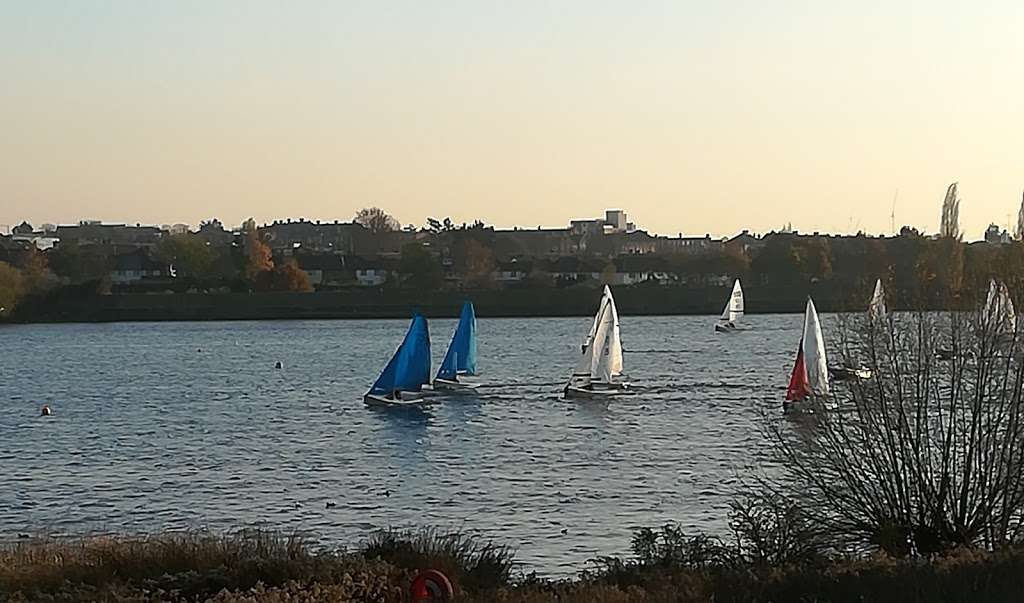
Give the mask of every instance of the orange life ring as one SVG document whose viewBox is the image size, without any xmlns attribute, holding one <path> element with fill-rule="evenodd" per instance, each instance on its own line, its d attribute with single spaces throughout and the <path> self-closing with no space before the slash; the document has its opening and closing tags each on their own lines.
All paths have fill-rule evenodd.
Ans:
<svg viewBox="0 0 1024 603">
<path fill-rule="evenodd" d="M 430 602 L 451 601 L 455 595 L 451 582 L 444 574 L 436 570 L 425 570 L 416 575 L 413 579 L 410 588 L 410 593 L 413 601 L 417 602 L 422 601 Z"/>
</svg>

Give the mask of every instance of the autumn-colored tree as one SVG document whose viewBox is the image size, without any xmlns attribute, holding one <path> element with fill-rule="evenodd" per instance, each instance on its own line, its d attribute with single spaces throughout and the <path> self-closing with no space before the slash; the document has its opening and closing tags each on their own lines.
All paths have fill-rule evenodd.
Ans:
<svg viewBox="0 0 1024 603">
<path fill-rule="evenodd" d="M 600 274 L 600 282 L 605 285 L 610 285 L 614 284 L 616 273 L 616 265 L 612 262 L 605 263 L 605 265 Z"/>
<path fill-rule="evenodd" d="M 248 280 L 255 281 L 262 273 L 273 269 L 274 265 L 270 248 L 260 240 L 258 229 L 253 219 L 249 218 L 242 225 L 246 257 L 245 275 Z"/>
<path fill-rule="evenodd" d="M 37 292 L 51 288 L 55 283 L 54 274 L 50 271 L 46 256 L 33 245 L 22 253 L 18 267 L 22 278 L 22 287 L 24 292 Z"/>
<path fill-rule="evenodd" d="M 493 254 L 490 249 L 473 239 L 467 239 L 463 245 L 463 255 L 465 259 L 464 273 L 466 283 L 475 288 L 486 288 L 493 284 L 493 275 L 494 265 Z"/>
<path fill-rule="evenodd" d="M 281 263 L 271 270 L 262 271 L 257 278 L 257 288 L 264 291 L 308 292 L 312 292 L 313 288 L 306 273 L 297 264 L 293 259 Z"/>
<path fill-rule="evenodd" d="M 396 231 L 400 229 L 400 223 L 382 209 L 377 207 L 370 207 L 359 210 L 354 218 L 354 222 L 361 225 L 374 234 Z"/>
<path fill-rule="evenodd" d="M 10 316 L 21 297 L 23 292 L 22 276 L 20 271 L 9 264 L 5 262 L 0 261 L 0 319 L 6 318 Z"/>
</svg>

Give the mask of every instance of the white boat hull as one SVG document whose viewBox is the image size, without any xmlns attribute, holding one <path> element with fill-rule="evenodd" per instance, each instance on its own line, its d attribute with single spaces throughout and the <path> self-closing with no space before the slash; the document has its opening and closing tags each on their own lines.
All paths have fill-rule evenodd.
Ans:
<svg viewBox="0 0 1024 603">
<path fill-rule="evenodd" d="M 406 399 L 396 399 L 385 396 L 372 394 L 367 393 L 364 397 L 364 403 L 371 406 L 400 407 L 415 407 L 427 404 L 428 402 L 425 398 L 421 397 Z"/>
<path fill-rule="evenodd" d="M 435 379 L 433 383 L 433 389 L 437 391 L 465 391 L 474 390 L 480 385 L 476 383 L 469 383 L 456 381 L 452 381 L 444 379 Z"/>
<path fill-rule="evenodd" d="M 620 394 L 621 390 L 617 388 L 611 389 L 594 389 L 570 386 L 563 391 L 567 399 L 606 399 Z"/>
</svg>

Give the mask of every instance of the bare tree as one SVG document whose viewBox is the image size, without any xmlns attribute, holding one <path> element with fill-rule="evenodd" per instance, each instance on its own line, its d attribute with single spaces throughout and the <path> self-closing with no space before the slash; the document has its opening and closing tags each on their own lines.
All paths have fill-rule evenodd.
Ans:
<svg viewBox="0 0 1024 603">
<path fill-rule="evenodd" d="M 359 210 L 354 218 L 354 222 L 362 225 L 373 234 L 396 231 L 400 229 L 400 223 L 382 209 L 377 207 L 370 207 Z"/>
<path fill-rule="evenodd" d="M 799 415 L 795 429 L 783 421 L 769 424 L 784 475 L 778 486 L 830 530 L 835 539 L 855 549 L 879 548 L 893 554 L 929 554 L 962 545 L 994 547 L 1019 540 L 1024 530 L 1024 350 L 1015 328 L 991 313 L 981 309 L 966 313 L 890 315 L 883 319 L 860 319 L 842 326 L 843 362 L 863 364 L 872 371 L 871 379 L 854 381 L 834 391 L 827 411 Z"/>
<path fill-rule="evenodd" d="M 940 232 L 940 236 L 954 239 L 958 239 L 960 235 L 959 228 L 959 206 L 960 202 L 957 189 L 959 183 L 955 182 L 948 187 L 942 208 L 942 214 Z"/>
<path fill-rule="evenodd" d="M 1018 214 L 1017 223 L 1015 231 L 1015 238 L 1019 241 L 1024 241 L 1024 198 L 1022 198 L 1022 202 Z"/>
</svg>

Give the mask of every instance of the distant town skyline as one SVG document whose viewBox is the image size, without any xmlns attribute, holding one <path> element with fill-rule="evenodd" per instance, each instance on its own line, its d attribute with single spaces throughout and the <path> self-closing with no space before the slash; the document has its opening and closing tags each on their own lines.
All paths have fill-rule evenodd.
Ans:
<svg viewBox="0 0 1024 603">
<path fill-rule="evenodd" d="M 261 223 L 284 217 L 349 221 L 362 206 L 381 206 L 406 225 L 447 216 L 459 223 L 481 219 L 498 227 L 562 227 L 572 218 L 599 217 L 605 208 L 625 208 L 645 230 L 663 234 L 728 236 L 744 229 L 765 233 L 790 222 L 798 231 L 889 233 L 903 225 L 938 233 L 943 195 L 951 181 L 960 182 L 960 226 L 967 239 L 979 239 L 989 222 L 1013 230 L 1024 187 L 1024 126 L 1019 107 L 1024 90 L 1024 3 L 996 0 L 983 7 L 954 2 L 838 3 L 775 2 L 518 2 L 305 2 L 292 6 L 266 0 L 152 3 L 112 0 L 106 3 L 12 2 L 0 6 L 0 67 L 6 80 L 0 99 L 0 223 L 68 223 L 81 219 L 150 224 L 190 223 L 213 216 L 232 226 L 251 216 Z"/>
</svg>

